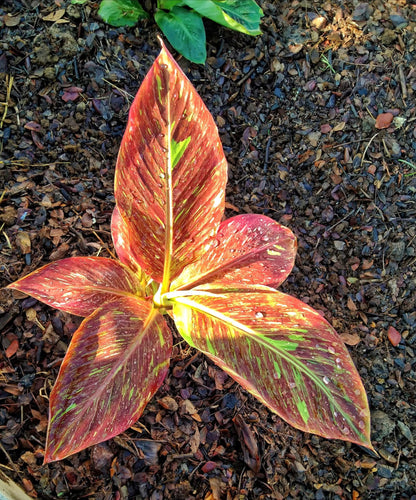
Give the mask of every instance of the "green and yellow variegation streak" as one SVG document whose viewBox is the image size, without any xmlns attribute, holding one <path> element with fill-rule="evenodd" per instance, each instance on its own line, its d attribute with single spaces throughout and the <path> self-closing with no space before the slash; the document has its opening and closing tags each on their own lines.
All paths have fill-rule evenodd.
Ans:
<svg viewBox="0 0 416 500">
<path fill-rule="evenodd" d="M 185 267 L 203 255 L 216 234 L 224 209 L 225 186 L 227 178 L 227 165 L 214 120 L 195 90 L 178 65 L 164 47 L 143 82 L 130 109 L 129 118 L 118 156 L 115 181 L 115 195 L 119 214 L 123 221 L 130 245 L 134 250 L 134 258 L 149 277 L 162 284 L 162 291 L 167 292 L 171 283 Z"/>
<path fill-rule="evenodd" d="M 174 321 L 180 333 L 190 345 L 202 351 L 252 394 L 294 427 L 329 438 L 343 439 L 371 447 L 368 404 L 362 383 L 347 350 L 333 328 L 315 311 L 301 301 L 279 292 L 262 290 L 258 292 L 212 294 L 171 297 Z"/>
<path fill-rule="evenodd" d="M 160 386 L 168 369 L 172 345 L 172 335 L 162 315 L 152 307 L 151 303 L 131 297 L 124 297 L 103 305 L 92 315 L 84 320 L 74 335 L 61 367 L 58 378 L 50 396 L 50 418 L 45 458 L 46 462 L 60 459 L 117 435 L 133 424 L 140 416 L 147 403 Z"/>
</svg>

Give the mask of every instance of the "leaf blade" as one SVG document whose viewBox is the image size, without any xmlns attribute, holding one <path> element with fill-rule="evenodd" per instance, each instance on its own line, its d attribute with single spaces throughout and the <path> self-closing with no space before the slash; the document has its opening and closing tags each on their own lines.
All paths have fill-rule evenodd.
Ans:
<svg viewBox="0 0 416 500">
<path fill-rule="evenodd" d="M 71 257 L 45 265 L 27 276 L 9 285 L 8 288 L 19 290 L 53 307 L 78 316 L 88 316 L 104 303 L 110 301 L 119 296 L 132 295 L 143 295 L 142 287 L 138 277 L 117 261 L 101 257 Z"/>
<path fill-rule="evenodd" d="M 163 48 L 142 84 L 130 110 L 127 128 L 123 138 L 116 167 L 115 194 L 117 205 L 131 235 L 132 245 L 136 248 L 140 267 L 155 281 L 162 282 L 165 269 L 165 280 L 169 282 L 176 278 L 185 267 L 200 257 L 215 234 L 220 223 L 224 208 L 224 191 L 227 178 L 227 166 L 216 126 L 211 115 L 187 78 L 167 50 Z M 188 141 L 180 157 L 175 156 L 176 165 L 172 169 L 172 139 L 177 144 Z"/>
<path fill-rule="evenodd" d="M 201 16 L 195 12 L 179 6 L 175 6 L 168 12 L 160 10 L 155 13 L 155 20 L 161 30 L 174 48 L 189 60 L 197 64 L 204 64 L 206 59 L 206 46 L 205 48 L 206 39 L 205 30 Z"/>
<path fill-rule="evenodd" d="M 199 0 L 185 0 L 185 3 L 196 11 L 202 16 L 206 17 L 219 24 L 231 29 L 253 36 L 261 34 L 261 30 L 259 29 L 260 19 L 263 14 L 261 8 L 252 0 L 234 0 L 220 1 L 210 0 L 202 2 Z"/>
<path fill-rule="evenodd" d="M 146 12 L 136 0 L 102 0 L 98 13 L 106 23 L 116 27 L 127 26 L 134 26 L 139 19 L 145 19 L 149 17 Z"/>
<path fill-rule="evenodd" d="M 199 260 L 187 267 L 172 285 L 172 289 L 191 289 L 205 284 L 204 288 L 222 288 L 235 287 L 236 283 L 241 287 L 262 285 L 277 288 L 285 280 L 292 270 L 296 255 L 296 238 L 290 230 L 266 216 L 255 214 L 246 214 L 233 217 L 222 222 L 213 244 Z"/>
<path fill-rule="evenodd" d="M 111 303 L 107 303 L 95 313 L 83 321 L 74 335 L 50 397 L 50 418 L 45 456 L 45 463 L 60 459 L 115 436 L 127 429 L 139 418 L 147 403 L 162 383 L 167 373 L 172 345 L 172 336 L 164 319 L 148 302 L 129 297 L 125 297 Z"/>
<path fill-rule="evenodd" d="M 351 441 L 371 448 L 370 435 L 370 422 L 367 398 L 361 380 L 345 346 L 331 326 L 315 311 L 297 299 L 279 292 L 244 293 L 173 298 L 173 314 L 178 330 L 188 343 L 202 351 L 252 394 L 294 427 L 326 437 Z M 348 385 L 343 385 L 348 374 Z"/>
</svg>

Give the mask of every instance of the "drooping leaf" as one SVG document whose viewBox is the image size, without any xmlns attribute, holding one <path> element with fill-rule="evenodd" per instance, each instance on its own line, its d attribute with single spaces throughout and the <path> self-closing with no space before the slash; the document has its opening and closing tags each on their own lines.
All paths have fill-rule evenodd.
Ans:
<svg viewBox="0 0 416 500">
<path fill-rule="evenodd" d="M 142 84 L 131 107 L 126 131 L 122 141 L 116 168 L 115 193 L 117 204 L 131 238 L 130 243 L 136 250 L 136 257 L 145 273 L 158 282 L 164 281 L 164 291 L 167 291 L 167 284 L 179 275 L 183 268 L 203 255 L 217 231 L 224 209 L 224 191 L 227 175 L 227 166 L 215 123 L 207 109 L 191 84 L 167 50 L 163 48 Z"/>
<path fill-rule="evenodd" d="M 163 317 L 146 301 L 130 297 L 122 297 L 110 303 L 106 303 L 92 315 L 84 320 L 74 335 L 61 367 L 58 377 L 50 397 L 50 418 L 45 456 L 45 462 L 59 460 L 92 445 L 108 439 L 124 431 L 139 418 L 148 402 L 161 385 L 167 373 L 172 344 L 171 333 Z"/>
<path fill-rule="evenodd" d="M 277 288 L 286 279 L 293 267 L 296 254 L 296 238 L 290 230 L 266 216 L 255 214 L 237 215 L 222 222 L 212 246 L 200 259 L 186 268 L 172 285 L 172 289 L 189 289 L 209 283 L 209 288 L 238 287 L 263 285 Z"/>
<path fill-rule="evenodd" d="M 102 0 L 100 6 L 98 13 L 106 23 L 116 27 L 125 26 L 134 26 L 139 19 L 146 19 L 148 15 L 138 2 L 137 0 Z"/>
<path fill-rule="evenodd" d="M 25 293 L 53 307 L 72 314 L 85 317 L 91 314 L 104 303 L 121 296 L 135 295 L 143 296 L 143 291 L 138 277 L 132 271 L 115 260 L 99 257 L 72 257 L 48 264 L 36 270 L 27 276 L 7 286 Z"/>
<path fill-rule="evenodd" d="M 200 14 L 201 16 L 206 17 L 228 28 L 250 35 L 258 35 L 262 33 L 259 28 L 260 20 L 263 14 L 262 9 L 258 6 L 254 0 L 199 0 L 183 0 L 186 4 Z"/>
<path fill-rule="evenodd" d="M 198 64 L 204 64 L 206 59 L 206 39 L 205 30 L 201 16 L 197 13 L 186 8 L 175 6 L 169 12 L 160 10 L 155 13 L 155 20 L 158 25 L 172 46 L 181 54 L 191 61 Z"/>
<path fill-rule="evenodd" d="M 217 296 L 173 297 L 173 316 L 179 331 L 189 344 L 202 351 L 245 388 L 290 424 L 299 429 L 326 437 L 346 440 L 370 447 L 370 424 L 368 403 L 363 385 L 346 348 L 335 331 L 318 313 L 302 302 L 292 297 L 276 291 L 266 292 L 254 293 L 227 293 Z"/>
</svg>

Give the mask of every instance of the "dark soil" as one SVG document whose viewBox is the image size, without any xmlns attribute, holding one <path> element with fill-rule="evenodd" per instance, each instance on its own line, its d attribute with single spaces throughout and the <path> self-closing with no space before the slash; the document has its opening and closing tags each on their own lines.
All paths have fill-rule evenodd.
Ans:
<svg viewBox="0 0 416 500">
<path fill-rule="evenodd" d="M 229 165 L 228 216 L 252 212 L 265 214 L 290 227 L 298 237 L 299 249 L 296 267 L 282 288 L 321 311 L 346 341 L 366 387 L 372 413 L 372 438 L 379 457 L 347 442 L 326 440 L 294 430 L 265 408 L 205 358 L 178 342 L 168 377 L 136 426 L 118 437 L 58 462 L 42 467 L 47 421 L 48 397 L 66 349 L 79 320 L 9 291 L 1 291 L 0 430 L 1 470 L 24 487 L 30 496 L 42 499 L 297 499 L 416 499 L 416 311 L 416 2 L 375 0 L 368 4 L 350 0 L 263 1 L 263 35 L 253 39 L 207 23 L 208 59 L 204 68 L 178 59 L 217 121 Z M 112 248 L 109 225 L 114 202 L 113 187 L 115 160 L 132 98 L 159 50 L 153 23 L 134 29 L 114 29 L 100 22 L 95 3 L 80 7 L 63 0 L 4 0 L 0 8 L 0 283 L 2 287 L 44 264 L 69 255 L 109 255 Z M 253 473 L 253 458 L 249 449 L 257 445 L 261 461 L 260 473 Z"/>
</svg>

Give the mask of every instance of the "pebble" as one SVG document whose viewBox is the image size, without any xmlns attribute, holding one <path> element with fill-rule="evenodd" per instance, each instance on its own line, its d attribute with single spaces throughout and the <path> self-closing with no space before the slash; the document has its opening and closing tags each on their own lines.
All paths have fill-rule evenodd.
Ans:
<svg viewBox="0 0 416 500">
<path fill-rule="evenodd" d="M 394 14 L 393 13 L 390 17 L 390 19 L 393 24 L 396 28 L 403 28 L 407 26 L 408 22 L 407 20 L 400 15 Z"/>
<path fill-rule="evenodd" d="M 390 479 L 392 476 L 394 472 L 394 468 L 393 467 L 382 464 L 379 464 L 377 467 L 377 471 L 378 475 L 384 478 Z"/>
<path fill-rule="evenodd" d="M 376 410 L 371 415 L 372 419 L 373 433 L 374 434 L 373 438 L 378 441 L 382 440 L 387 436 L 392 433 L 396 426 L 395 422 L 384 412 L 380 410 Z"/>
</svg>

